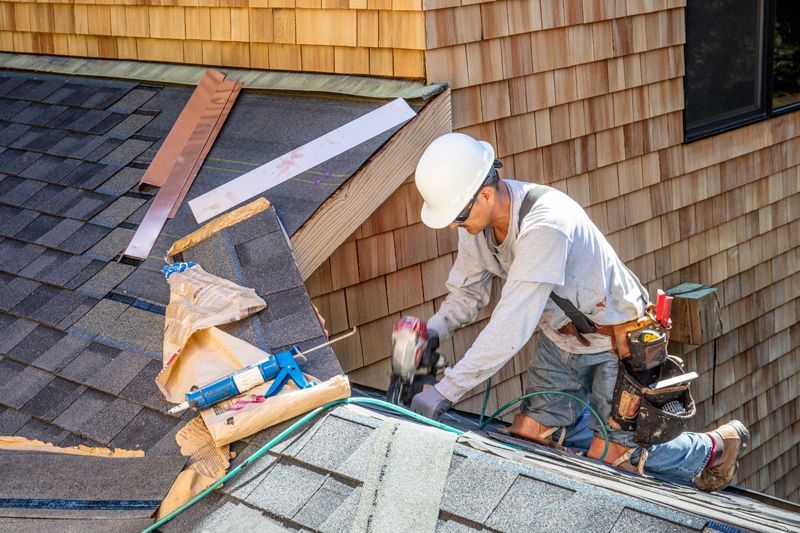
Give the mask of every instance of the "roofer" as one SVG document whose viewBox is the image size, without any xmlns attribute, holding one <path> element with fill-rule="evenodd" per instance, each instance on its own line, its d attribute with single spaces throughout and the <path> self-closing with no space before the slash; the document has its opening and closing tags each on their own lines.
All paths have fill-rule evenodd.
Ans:
<svg viewBox="0 0 800 533">
<path fill-rule="evenodd" d="M 734 420 L 708 433 L 683 432 L 695 408 L 686 382 L 657 391 L 647 386 L 667 376 L 682 375 L 680 360 L 666 354 L 666 331 L 646 313 L 648 294 L 581 207 L 567 195 L 549 187 L 499 178 L 500 164 L 491 145 L 459 133 L 449 133 L 431 142 L 416 167 L 415 183 L 424 201 L 421 213 L 423 222 L 431 228 L 458 227 L 458 253 L 447 282 L 449 293 L 427 325 L 430 339 L 427 350 L 434 350 L 458 328 L 472 322 L 490 299 L 492 277 L 504 279 L 503 289 L 489 322 L 459 362 L 445 370 L 443 379 L 412 397 L 412 410 L 435 419 L 476 386 L 491 377 L 527 343 L 539 325 L 541 332 L 529 367 L 529 391 L 565 391 L 587 400 L 609 426 L 609 450 L 603 461 L 630 471 L 646 472 L 683 481 L 692 480 L 699 489 L 711 491 L 727 486 L 734 476 L 739 455 L 748 444 L 749 434 L 743 423 Z M 588 450 L 587 456 L 599 459 L 605 446 L 596 421 L 580 424 L 584 407 L 569 396 L 548 394 L 527 398 L 509 430 L 513 435 L 546 444 L 563 443 Z"/>
</svg>

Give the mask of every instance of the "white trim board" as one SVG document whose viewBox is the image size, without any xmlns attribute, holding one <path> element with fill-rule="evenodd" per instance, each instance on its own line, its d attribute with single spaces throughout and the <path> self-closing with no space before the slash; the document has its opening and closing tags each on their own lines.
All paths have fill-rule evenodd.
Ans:
<svg viewBox="0 0 800 533">
<path fill-rule="evenodd" d="M 190 201 L 189 205 L 198 223 L 202 223 L 261 193 L 318 165 L 409 120 L 415 116 L 413 109 L 400 97 L 391 102 L 360 117 L 261 166 Z"/>
</svg>

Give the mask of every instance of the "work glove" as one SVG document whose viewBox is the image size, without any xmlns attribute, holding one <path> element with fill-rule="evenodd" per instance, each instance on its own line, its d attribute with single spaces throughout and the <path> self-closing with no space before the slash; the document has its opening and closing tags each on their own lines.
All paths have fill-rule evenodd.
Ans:
<svg viewBox="0 0 800 533">
<path fill-rule="evenodd" d="M 446 398 L 433 386 L 428 386 L 412 398 L 411 406 L 411 410 L 421 415 L 434 420 L 438 420 L 443 413 L 452 407 L 452 403 Z"/>
</svg>

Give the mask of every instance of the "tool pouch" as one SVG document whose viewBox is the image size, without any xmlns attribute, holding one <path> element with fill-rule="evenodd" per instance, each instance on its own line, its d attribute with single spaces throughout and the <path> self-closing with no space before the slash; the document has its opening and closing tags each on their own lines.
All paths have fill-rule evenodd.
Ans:
<svg viewBox="0 0 800 533">
<path fill-rule="evenodd" d="M 634 432 L 634 441 L 642 446 L 665 443 L 685 431 L 689 422 L 696 412 L 696 407 L 687 383 L 657 390 L 651 389 L 650 385 L 662 380 L 683 374 L 683 363 L 678 357 L 666 356 L 664 362 L 658 367 L 642 371 L 632 371 L 626 362 L 621 362 L 613 397 L 611 414 L 609 422 L 613 428 Z"/>
<path fill-rule="evenodd" d="M 613 348 L 619 358 L 624 361 L 633 372 L 638 372 L 655 368 L 664 363 L 667 357 L 668 330 L 653 318 L 648 312 L 644 317 L 637 320 L 613 326 L 614 335 L 612 341 Z"/>
</svg>

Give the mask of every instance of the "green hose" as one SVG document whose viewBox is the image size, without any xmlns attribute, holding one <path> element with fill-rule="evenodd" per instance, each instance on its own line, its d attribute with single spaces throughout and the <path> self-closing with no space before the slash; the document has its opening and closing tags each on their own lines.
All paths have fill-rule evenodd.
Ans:
<svg viewBox="0 0 800 533">
<path fill-rule="evenodd" d="M 512 406 L 528 398 L 543 395 L 559 395 L 566 396 L 575 400 L 584 406 L 588 408 L 597 421 L 604 439 L 604 449 L 599 459 L 601 462 L 606 456 L 608 451 L 609 443 L 608 433 L 605 424 L 599 414 L 584 400 L 572 394 L 562 391 L 539 391 L 527 394 L 507 403 L 499 409 L 493 414 L 480 424 L 479 429 L 483 430 L 486 426 Z M 488 398 L 488 390 L 486 395 Z"/>
<path fill-rule="evenodd" d="M 371 404 L 392 409 L 409 417 L 429 425 L 460 435 L 464 432 L 457 429 L 427 418 L 402 407 L 381 400 L 370 398 L 347 398 L 331 402 L 312 410 L 268 442 L 255 453 L 219 480 L 214 483 L 189 501 L 156 522 L 142 531 L 142 533 L 149 533 L 156 530 L 160 526 L 166 523 L 190 507 L 221 486 L 250 464 L 255 461 L 284 439 L 321 413 L 338 405 L 353 403 Z"/>
<path fill-rule="evenodd" d="M 189 501 L 143 530 L 142 533 L 150 533 L 177 516 L 234 477 L 242 470 L 265 454 L 272 448 L 301 427 L 323 412 L 340 404 L 370 404 L 391 409 L 408 417 L 431 426 L 459 435 L 465 432 L 420 415 L 402 407 L 378 399 L 358 397 L 360 398 L 347 398 L 330 402 L 311 411 L 295 422 L 264 445 L 255 453 L 229 472 L 223 477 L 201 492 Z M 573 395 L 559 391 L 542 391 L 523 396 L 514 401 L 507 404 L 488 418 L 480 427 L 482 429 L 509 407 L 514 404 L 532 396 L 543 394 L 562 394 L 573 398 L 589 408 L 598 420 L 605 439 L 605 448 L 600 460 L 605 457 L 608 446 L 608 436 L 604 425 L 599 416 L 587 403 Z"/>
</svg>

